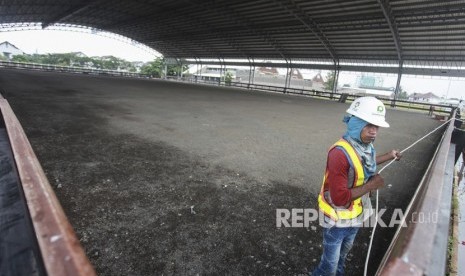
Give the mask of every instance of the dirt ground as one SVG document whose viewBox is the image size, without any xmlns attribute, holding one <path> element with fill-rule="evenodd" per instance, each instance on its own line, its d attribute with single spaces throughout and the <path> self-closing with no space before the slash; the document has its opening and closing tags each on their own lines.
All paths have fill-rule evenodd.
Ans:
<svg viewBox="0 0 465 276">
<path fill-rule="evenodd" d="M 329 101 L 300 97 L 170 82 L 0 69 L 0 91 L 13 107 L 69 219 L 99 275 L 296 275 L 310 271 L 318 263 L 321 252 L 321 229 L 315 221 L 307 228 L 276 228 L 276 208 L 315 208 L 317 193 L 321 184 L 327 148 L 343 134 L 344 126 L 341 120 L 348 105 Z M 404 155 L 401 165 L 395 164 L 385 171 L 385 180 L 393 187 L 383 189 L 380 196 L 380 208 L 405 208 L 431 157 L 439 135 L 427 139 Z M 395 148 L 403 149 L 440 123 L 423 114 L 396 110 L 387 110 L 391 128 L 382 130 L 375 144 L 379 153 Z M 370 232 L 368 228 L 362 229 L 349 256 L 347 275 L 362 275 Z M 377 232 L 370 266 L 373 273 L 385 252 L 396 228 L 385 228 Z"/>
</svg>

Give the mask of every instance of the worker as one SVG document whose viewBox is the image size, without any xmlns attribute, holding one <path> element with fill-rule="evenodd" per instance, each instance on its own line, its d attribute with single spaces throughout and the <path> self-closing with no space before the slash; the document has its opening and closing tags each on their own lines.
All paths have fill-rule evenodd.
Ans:
<svg viewBox="0 0 465 276">
<path fill-rule="evenodd" d="M 401 156 L 400 150 L 393 150 L 377 157 L 373 144 L 377 136 L 379 127 L 390 127 L 385 118 L 386 111 L 384 104 L 374 97 L 361 97 L 352 102 L 343 121 L 347 126 L 347 131 L 340 140 L 335 143 L 329 150 L 323 184 L 318 199 L 320 214 L 320 223 L 323 228 L 323 251 L 320 262 L 313 272 L 312 276 L 327 275 L 344 275 L 345 260 L 359 229 L 365 220 L 369 219 L 373 212 L 370 199 L 370 193 L 384 186 L 384 178 L 376 173 L 377 165 L 393 159 L 399 160 Z"/>
</svg>

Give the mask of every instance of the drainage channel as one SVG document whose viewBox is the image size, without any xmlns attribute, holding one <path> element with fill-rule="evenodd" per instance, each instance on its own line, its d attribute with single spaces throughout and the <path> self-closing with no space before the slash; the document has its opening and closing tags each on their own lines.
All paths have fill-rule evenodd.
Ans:
<svg viewBox="0 0 465 276">
<path fill-rule="evenodd" d="M 8 137 L 2 115 L 0 123 L 0 246 L 0 275 L 46 275 L 42 260 L 33 228 L 30 219 L 26 203 L 17 171 Z"/>
<path fill-rule="evenodd" d="M 448 268 L 447 258 L 452 196 L 452 192 L 454 172 L 454 163 L 455 147 L 451 145 L 451 135 L 454 128 L 454 120 L 451 120 L 443 134 L 442 139 L 438 146 L 434 156 L 406 211 L 404 219 L 406 227 L 399 227 L 378 270 L 377 275 L 445 275 Z M 418 220 L 419 215 L 426 219 Z"/>
</svg>

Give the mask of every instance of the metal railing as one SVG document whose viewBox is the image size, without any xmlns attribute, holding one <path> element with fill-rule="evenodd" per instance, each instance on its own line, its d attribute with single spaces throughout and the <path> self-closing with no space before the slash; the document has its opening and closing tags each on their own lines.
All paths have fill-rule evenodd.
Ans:
<svg viewBox="0 0 465 276">
<path fill-rule="evenodd" d="M 24 195 L 25 201 L 35 237 L 31 237 L 31 239 L 36 239 L 42 258 L 43 265 L 47 275 L 74 275 L 91 276 L 96 274 L 86 255 L 55 194 L 47 179 L 37 158 L 19 122 L 7 101 L 0 96 L 0 111 L 4 122 L 2 122 L 6 129 L 20 182 L 20 187 Z"/>
<path fill-rule="evenodd" d="M 173 77 L 167 77 L 166 80 L 172 80 L 193 83 L 212 85 L 232 87 L 270 92 L 306 96 L 340 101 L 341 102 L 352 101 L 359 97 L 365 96 L 361 94 L 350 94 L 346 93 L 322 91 L 313 89 L 308 89 L 292 87 L 274 86 L 270 85 L 246 83 L 242 82 L 235 82 L 225 83 L 224 81 L 204 80 L 187 77 L 189 78 Z M 383 103 L 392 107 L 410 110 L 416 110 L 428 112 L 430 115 L 437 114 L 442 114 L 446 117 L 451 117 L 454 110 L 455 110 L 456 106 L 450 105 L 416 102 L 406 100 L 386 98 L 377 96 Z"/>
<path fill-rule="evenodd" d="M 49 71 L 64 72 L 73 73 L 88 74 L 101 75 L 120 76 L 138 78 L 149 78 L 149 76 L 144 74 L 137 73 L 124 71 L 114 70 L 99 69 L 83 67 L 64 66 L 43 64 L 31 63 L 16 62 L 10 61 L 0 61 L 0 67 L 8 68 L 13 69 L 23 69 L 32 70 Z"/>
<path fill-rule="evenodd" d="M 448 242 L 451 211 L 452 191 L 454 172 L 454 158 L 455 152 L 451 145 L 451 135 L 454 128 L 454 120 L 451 120 L 438 146 L 434 156 L 409 205 L 406 210 L 405 221 L 407 227 L 399 227 L 377 271 L 377 275 L 445 275 L 447 268 Z M 419 221 L 420 215 L 427 219 Z"/>
<path fill-rule="evenodd" d="M 349 101 L 353 101 L 355 98 L 364 96 L 351 94 L 335 92 L 320 91 L 320 90 L 278 86 L 259 84 L 236 82 L 225 83 L 224 81 L 206 80 L 197 79 L 190 77 L 166 76 L 164 80 L 172 80 L 193 83 L 233 87 L 270 92 L 298 95 L 335 100 L 342 102 Z M 139 78 L 151 78 L 149 75 L 138 73 L 114 70 L 97 69 L 91 68 L 52 65 L 31 63 L 4 61 L 0 61 L 0 67 L 16 69 L 23 69 L 74 73 L 100 75 L 117 76 Z M 450 117 L 455 108 L 453 105 L 446 105 L 418 102 L 413 102 L 405 100 L 376 97 L 392 107 L 415 110 L 426 111 L 433 115 L 433 113 L 440 114 L 444 114 Z"/>
</svg>

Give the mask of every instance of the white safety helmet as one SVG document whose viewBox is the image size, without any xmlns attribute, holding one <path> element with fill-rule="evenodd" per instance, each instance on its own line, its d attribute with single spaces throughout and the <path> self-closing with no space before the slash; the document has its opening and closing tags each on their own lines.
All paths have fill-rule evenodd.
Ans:
<svg viewBox="0 0 465 276">
<path fill-rule="evenodd" d="M 361 97 L 354 100 L 346 112 L 361 119 L 371 124 L 381 127 L 389 127 L 389 124 L 385 120 L 385 116 L 386 112 L 384 104 L 379 100 L 374 97 Z"/>
</svg>

